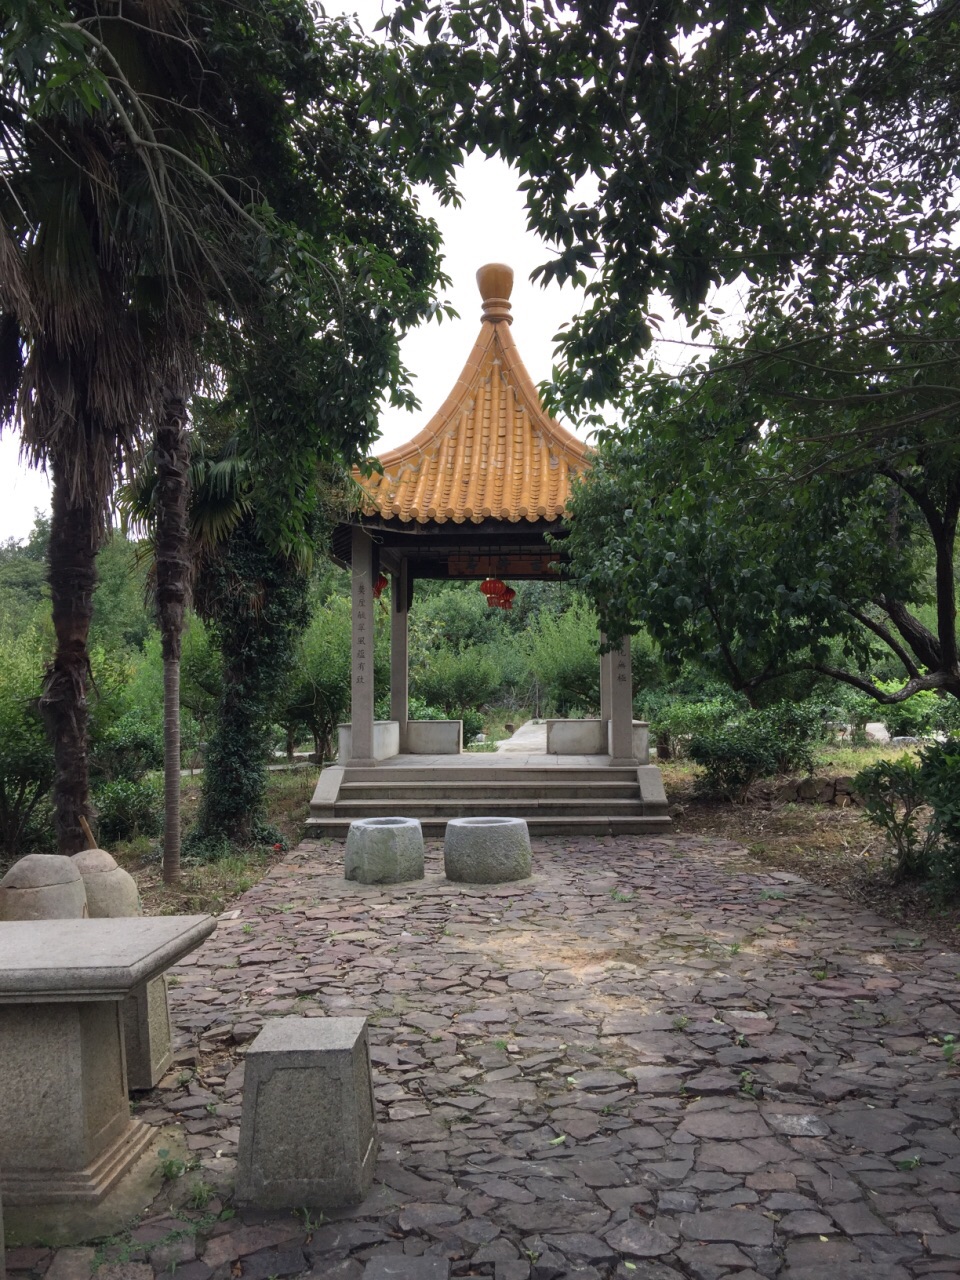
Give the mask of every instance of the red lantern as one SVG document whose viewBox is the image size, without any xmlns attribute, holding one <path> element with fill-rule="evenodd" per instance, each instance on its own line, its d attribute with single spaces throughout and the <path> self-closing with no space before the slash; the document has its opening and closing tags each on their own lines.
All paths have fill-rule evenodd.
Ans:
<svg viewBox="0 0 960 1280">
<path fill-rule="evenodd" d="M 516 594 L 515 590 L 507 586 L 497 599 L 495 604 L 502 609 L 512 609 Z"/>
<path fill-rule="evenodd" d="M 498 607 L 500 598 L 503 594 L 508 589 L 504 583 L 498 579 L 491 579 L 487 578 L 480 585 L 481 592 L 486 596 L 488 607 Z"/>
<path fill-rule="evenodd" d="M 373 596 L 375 600 L 379 600 L 382 593 L 388 584 L 388 578 L 381 572 L 373 585 Z"/>
</svg>

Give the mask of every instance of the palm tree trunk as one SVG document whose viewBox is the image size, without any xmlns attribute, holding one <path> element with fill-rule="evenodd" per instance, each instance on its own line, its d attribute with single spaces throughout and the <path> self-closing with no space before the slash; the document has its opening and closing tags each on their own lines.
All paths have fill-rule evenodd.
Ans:
<svg viewBox="0 0 960 1280">
<path fill-rule="evenodd" d="M 180 664 L 184 618 L 190 594 L 190 568 L 188 517 L 189 483 L 189 438 L 185 428 L 186 408 L 184 394 L 165 389 L 162 416 L 156 432 L 155 451 L 157 474 L 156 598 L 164 667 L 164 816 L 163 881 L 173 884 L 180 876 L 181 824 L 180 801 Z"/>
<path fill-rule="evenodd" d="M 59 852 L 69 856 L 88 847 L 79 819 L 90 821 L 88 762 L 88 715 L 87 694 L 90 670 L 87 645 L 97 579 L 96 558 L 102 536 L 104 503 L 91 494 L 70 494 L 55 459 L 50 460 L 53 484 L 48 569 L 56 644 L 54 657 L 47 670 L 39 706 L 54 750 L 55 774 L 53 793 L 54 819 Z"/>
</svg>

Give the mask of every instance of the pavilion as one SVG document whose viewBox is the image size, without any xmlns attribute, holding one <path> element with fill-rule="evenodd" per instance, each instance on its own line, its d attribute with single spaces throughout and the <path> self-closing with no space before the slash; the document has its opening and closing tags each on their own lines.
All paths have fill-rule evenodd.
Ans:
<svg viewBox="0 0 960 1280">
<path fill-rule="evenodd" d="M 564 552 L 547 542 L 548 535 L 560 535 L 573 480 L 590 467 L 590 450 L 545 412 L 511 334 L 512 269 L 491 263 L 476 273 L 483 302 L 481 329 L 459 378 L 438 412 L 410 442 L 379 457 L 379 470 L 353 475 L 363 492 L 358 512 L 334 531 L 334 555 L 352 574 L 352 688 L 350 725 L 341 726 L 339 767 L 324 770 L 311 808 L 314 822 L 345 811 L 343 798 L 349 787 L 371 781 L 375 769 L 382 783 L 400 781 L 399 768 L 433 771 L 470 764 L 478 779 L 510 764 L 499 754 L 463 754 L 461 721 L 414 721 L 408 716 L 408 618 L 417 579 L 474 580 L 505 587 L 510 580 L 558 580 Z M 659 771 L 649 765 L 646 725 L 633 720 L 629 638 L 619 648 L 601 656 L 601 703 L 599 719 L 547 721 L 546 757 L 527 766 L 625 770 L 635 791 L 633 816 L 656 816 L 658 825 L 668 822 Z M 374 607 L 387 582 L 390 586 L 391 648 L 390 719 L 375 722 L 373 666 Z"/>
</svg>

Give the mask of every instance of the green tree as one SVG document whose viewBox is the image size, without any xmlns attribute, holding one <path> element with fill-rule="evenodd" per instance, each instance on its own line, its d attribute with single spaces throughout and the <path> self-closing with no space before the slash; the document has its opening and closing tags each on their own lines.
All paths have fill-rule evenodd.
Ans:
<svg viewBox="0 0 960 1280">
<path fill-rule="evenodd" d="M 656 337 L 660 294 L 692 323 L 711 324 L 705 305 L 713 287 L 726 282 L 782 298 L 796 285 L 813 292 L 825 281 L 896 280 L 900 272 L 914 274 L 914 297 L 932 299 L 953 275 L 958 106 L 955 86 L 960 65 L 960 23 L 953 0 L 867 0 L 853 7 L 831 0 L 779 5 L 688 2 L 636 7 L 622 1 L 589 7 L 569 0 L 545 7 L 489 0 L 401 0 L 384 21 L 395 41 L 399 82 L 426 91 L 384 98 L 397 144 L 421 153 L 424 173 L 445 175 L 451 137 L 463 147 L 497 151 L 519 169 L 531 226 L 553 249 L 539 276 L 586 285 L 587 302 L 574 324 L 561 335 L 556 394 L 571 410 L 604 403 L 617 396 L 623 374 Z M 829 338 L 832 316 L 817 331 Z"/>
<path fill-rule="evenodd" d="M 10 631 L 0 632 L 0 850 L 9 857 L 22 855 L 24 837 L 39 806 L 48 794 L 53 778 L 53 761 L 38 708 L 43 672 L 42 646 L 36 633 L 19 631 L 15 634 Z"/>
<path fill-rule="evenodd" d="M 600 698 L 600 639 L 597 614 L 591 604 L 583 597 L 575 597 L 570 607 L 560 614 L 543 611 L 531 623 L 527 632 L 528 642 L 527 655 L 531 676 L 542 689 L 545 703 L 553 714 L 563 717 L 573 712 L 583 715 L 599 714 Z"/>
<path fill-rule="evenodd" d="M 312 736 L 316 761 L 319 765 L 331 754 L 338 725 L 348 720 L 350 715 L 352 646 L 351 641 L 351 603 L 347 596 L 331 595 L 315 609 L 309 624 L 299 639 L 286 692 L 286 708 L 280 719 L 292 729 L 301 728 Z"/>
<path fill-rule="evenodd" d="M 223 657 L 222 688 L 215 726 L 207 747 L 201 807 L 191 841 L 196 848 L 216 848 L 226 841 L 245 846 L 273 835 L 263 828 L 263 801 L 266 777 L 265 768 L 272 746 L 270 730 L 276 721 L 296 643 L 309 618 L 309 579 L 302 562 L 276 552 L 267 543 L 255 519 L 249 515 L 239 522 L 224 544 L 205 560 L 196 593 L 196 606 L 218 642 Z"/>
<path fill-rule="evenodd" d="M 705 662 L 754 704 L 767 699 L 766 686 L 805 671 L 842 681 L 884 703 L 899 702 L 926 688 L 960 695 L 955 626 L 954 548 L 960 497 L 960 467 L 953 410 L 948 405 L 916 427 L 877 422 L 868 395 L 825 430 L 816 428 L 814 405 L 799 397 L 786 409 L 778 375 L 752 369 L 748 384 L 722 353 L 715 358 L 712 377 L 695 368 L 683 381 L 645 374 L 635 382 L 627 430 L 605 434 L 595 466 L 575 495 L 569 548 L 576 578 L 597 602 L 603 625 L 614 636 L 645 625 L 675 669 L 685 660 Z M 897 661 L 903 678 L 891 687 L 873 680 L 882 654 Z M 791 371 L 790 385 L 801 390 L 804 376 Z M 933 630 L 925 624 L 933 602 Z"/>
<path fill-rule="evenodd" d="M 397 353 L 398 329 L 428 314 L 438 273 L 435 228 L 416 216 L 402 171 L 378 150 L 363 97 L 371 68 L 382 55 L 343 22 L 329 22 L 300 0 L 235 7 L 202 1 L 138 6 L 128 14 L 93 0 L 16 3 L 4 28 L 0 109 L 3 231 L 0 242 L 3 417 L 19 417 L 31 455 L 49 465 L 54 482 L 50 577 L 58 644 L 43 701 L 58 757 L 56 809 L 62 847 L 69 851 L 82 843 L 78 819 L 87 809 L 86 747 L 89 605 L 117 464 L 159 425 L 167 434 L 159 453 L 184 472 L 183 405 L 202 373 L 210 387 L 227 387 L 244 420 L 257 498 L 271 517 L 263 526 L 276 545 L 293 546 L 310 524 L 317 460 L 346 447 L 352 458 L 369 440 L 380 393 L 409 398 Z M 176 662 L 182 608 L 182 528 L 170 546 L 173 574 L 158 574 L 168 664 Z"/>
</svg>

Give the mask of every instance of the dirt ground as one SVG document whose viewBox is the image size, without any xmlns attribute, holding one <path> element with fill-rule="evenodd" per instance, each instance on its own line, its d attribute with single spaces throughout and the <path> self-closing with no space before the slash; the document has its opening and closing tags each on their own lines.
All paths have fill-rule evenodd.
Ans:
<svg viewBox="0 0 960 1280">
<path fill-rule="evenodd" d="M 831 887 L 890 919 L 931 935 L 954 947 L 960 946 L 960 901 L 939 902 L 926 887 L 915 882 L 895 882 L 886 837 L 854 806 L 844 808 L 818 803 L 784 803 L 776 799 L 776 783 L 755 784 L 744 805 L 704 799 L 695 793 L 695 771 L 686 761 L 664 763 L 663 772 L 677 833 L 719 837 L 740 843 L 755 861 L 767 868 L 794 872 L 819 885 Z M 846 752 L 836 761 L 823 761 L 815 773 L 825 779 L 855 772 L 873 758 L 851 767 Z"/>
</svg>

